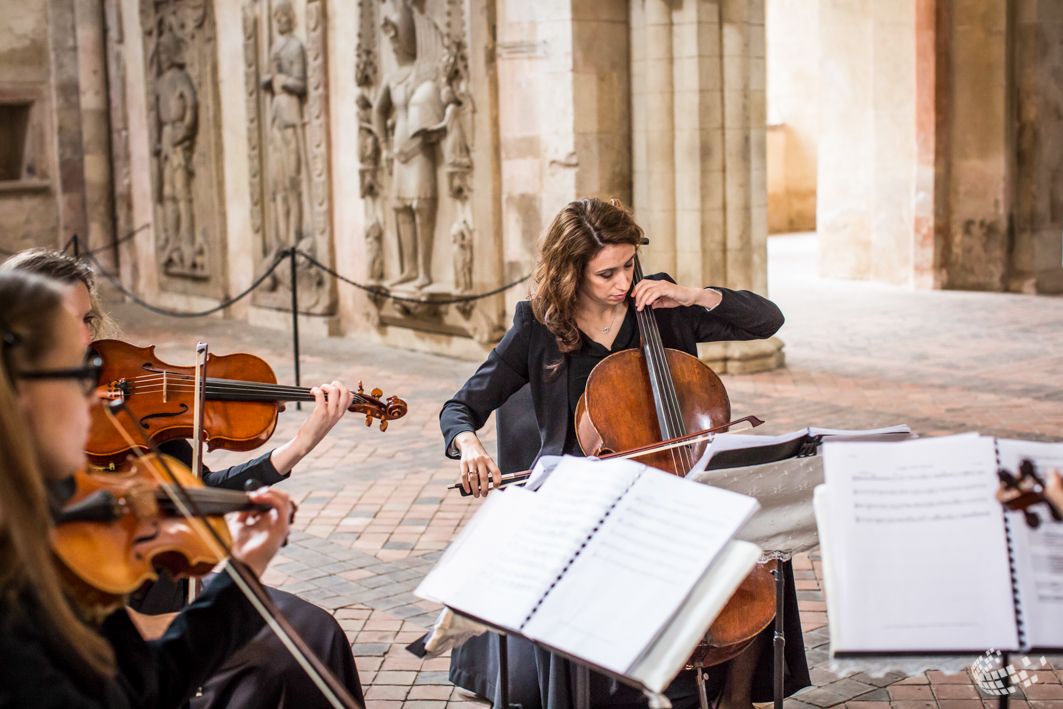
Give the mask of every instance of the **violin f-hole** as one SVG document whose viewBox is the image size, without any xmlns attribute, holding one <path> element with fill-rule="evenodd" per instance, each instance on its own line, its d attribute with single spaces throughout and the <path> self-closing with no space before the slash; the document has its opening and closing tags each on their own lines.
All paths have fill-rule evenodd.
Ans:
<svg viewBox="0 0 1063 709">
<path fill-rule="evenodd" d="M 181 409 L 180 411 L 165 413 L 154 413 L 143 416 L 139 421 L 141 425 L 146 429 L 149 428 L 147 421 L 154 418 L 171 418 L 180 416 L 188 412 L 189 407 L 185 404 L 180 404 Z"/>
</svg>

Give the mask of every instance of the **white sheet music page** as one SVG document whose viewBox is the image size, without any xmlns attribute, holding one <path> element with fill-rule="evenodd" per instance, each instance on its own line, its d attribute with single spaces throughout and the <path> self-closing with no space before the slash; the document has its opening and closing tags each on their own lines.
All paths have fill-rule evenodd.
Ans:
<svg viewBox="0 0 1063 709">
<path fill-rule="evenodd" d="M 529 637 L 619 673 L 626 673 L 663 630 L 726 543 L 752 515 L 759 504 L 752 498 L 686 480 L 646 467 L 560 581 L 548 594 L 523 631 Z"/>
<path fill-rule="evenodd" d="M 834 651 L 983 651 L 987 648 L 1016 650 L 1018 642 L 1003 515 L 994 495 L 997 488 L 994 440 L 970 434 L 892 443 L 826 443 L 824 449 L 825 480 L 829 490 L 829 515 L 839 612 L 839 646 Z"/>
<path fill-rule="evenodd" d="M 1008 512 L 1027 645 L 1031 647 L 1056 648 L 1063 646 L 1063 524 L 1054 521 L 1046 505 L 1042 504 L 1030 508 L 1039 515 L 1041 522 L 1037 529 L 1029 528 L 1021 512 Z M 1045 481 L 1051 469 L 1063 470 L 1063 444 L 997 439 L 997 448 L 1001 467 L 1016 475 L 1023 459 L 1030 459 L 1034 464 L 1036 473 Z"/>
<path fill-rule="evenodd" d="M 556 579 L 607 510 L 630 484 L 642 466 L 629 464 L 611 472 L 597 469 L 594 462 L 576 458 L 565 458 L 538 492 L 511 488 L 491 494 L 463 532 L 417 589 L 416 595 L 445 605 L 504 628 L 518 629 Z"/>
</svg>

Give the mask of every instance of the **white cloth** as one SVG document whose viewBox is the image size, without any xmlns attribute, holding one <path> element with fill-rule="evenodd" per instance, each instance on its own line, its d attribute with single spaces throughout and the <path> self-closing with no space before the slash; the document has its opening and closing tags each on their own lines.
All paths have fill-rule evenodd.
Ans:
<svg viewBox="0 0 1063 709">
<path fill-rule="evenodd" d="M 817 455 L 754 466 L 705 471 L 687 476 L 691 480 L 751 496 L 757 499 L 762 506 L 735 538 L 754 543 L 765 551 L 765 559 L 789 559 L 795 554 L 806 552 L 818 547 L 819 539 L 812 503 L 814 487 L 824 482 L 822 458 Z"/>
</svg>

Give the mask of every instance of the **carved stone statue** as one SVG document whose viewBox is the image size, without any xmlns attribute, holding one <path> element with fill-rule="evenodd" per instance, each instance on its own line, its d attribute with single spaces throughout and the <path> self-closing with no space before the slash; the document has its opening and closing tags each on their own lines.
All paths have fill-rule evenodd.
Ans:
<svg viewBox="0 0 1063 709">
<path fill-rule="evenodd" d="M 358 108 L 359 136 L 358 146 L 360 167 L 359 173 L 360 179 L 360 194 L 363 198 L 380 196 L 380 187 L 377 173 L 380 165 L 381 150 L 380 141 L 373 123 L 373 105 L 369 98 L 364 92 L 360 92 L 356 100 L 356 104 Z"/>
<path fill-rule="evenodd" d="M 473 283 L 472 265 L 473 261 L 473 247 L 471 230 L 465 221 L 461 220 L 454 224 L 451 231 L 453 250 L 453 258 L 455 285 L 456 290 L 461 293 L 467 293 L 472 291 Z"/>
<path fill-rule="evenodd" d="M 453 88 L 448 84 L 444 84 L 441 93 L 441 101 L 446 105 L 443 121 L 435 126 L 425 129 L 423 135 L 435 140 L 442 140 L 442 149 L 450 196 L 459 200 L 468 200 L 471 191 L 470 176 L 472 169 L 472 161 L 460 113 L 461 102 L 456 98 Z"/>
<path fill-rule="evenodd" d="M 438 196 L 434 142 L 442 136 L 433 130 L 444 118 L 444 108 L 438 83 L 441 61 L 445 54 L 445 38 L 435 23 L 406 0 L 389 0 L 381 24 L 383 34 L 389 38 L 398 67 L 385 77 L 374 106 L 374 121 L 378 135 L 385 139 L 393 167 L 391 196 L 399 247 L 400 274 L 390 285 L 412 282 L 417 289 L 432 283 L 431 265 Z M 387 130 L 392 121 L 393 130 Z"/>
<path fill-rule="evenodd" d="M 156 202 L 162 206 L 165 233 L 162 251 L 164 269 L 184 275 L 206 275 L 206 249 L 195 230 L 192 186 L 194 145 L 198 127 L 198 101 L 194 83 L 185 68 L 180 37 L 163 27 L 156 41 L 155 52 L 158 73 L 154 86 L 155 113 L 157 124 L 155 128 L 158 177 L 156 181 Z"/>
<path fill-rule="evenodd" d="M 367 274 L 370 281 L 378 283 L 384 280 L 383 229 L 379 221 L 374 221 L 367 229 L 365 233 L 366 249 L 366 261 L 368 265 Z"/>
<path fill-rule="evenodd" d="M 307 90 L 307 66 L 306 53 L 303 43 L 292 34 L 295 22 L 295 13 L 289 0 L 277 0 L 274 6 L 272 17 L 277 37 L 270 48 L 269 72 L 262 77 L 262 87 L 272 94 L 269 112 L 269 154 L 268 195 L 274 215 L 272 234 L 267 235 L 268 257 L 289 246 L 299 244 L 304 235 L 303 199 L 304 195 L 304 165 L 306 158 L 306 140 L 303 122 L 303 105 Z"/>
</svg>

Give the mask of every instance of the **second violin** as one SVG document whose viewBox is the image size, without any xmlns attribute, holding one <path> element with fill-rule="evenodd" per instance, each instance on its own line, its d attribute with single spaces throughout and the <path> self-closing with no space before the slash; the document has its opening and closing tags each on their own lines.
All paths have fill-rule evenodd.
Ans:
<svg viewBox="0 0 1063 709">
<path fill-rule="evenodd" d="M 272 368 L 262 359 L 251 354 L 211 355 L 207 359 L 208 376 L 205 383 L 204 436 L 208 450 L 222 449 L 240 451 L 252 450 L 264 444 L 274 434 L 281 403 L 315 400 L 309 388 L 278 384 Z M 195 367 L 173 366 L 155 356 L 154 347 L 139 347 L 117 340 L 99 340 L 92 345 L 104 362 L 98 380 L 98 394 L 107 399 L 123 398 L 130 411 L 156 443 L 182 438 L 193 439 L 193 424 Z M 114 433 L 114 428 L 97 407 L 85 449 L 93 463 L 104 466 L 122 461 L 130 451 L 129 444 Z M 388 422 L 406 415 L 407 403 L 396 397 L 390 397 L 384 402 L 379 388 L 366 395 L 360 384 L 349 411 L 365 414 L 367 426 L 378 418 L 381 430 L 386 430 Z"/>
</svg>

